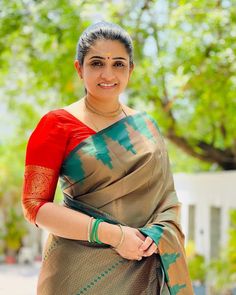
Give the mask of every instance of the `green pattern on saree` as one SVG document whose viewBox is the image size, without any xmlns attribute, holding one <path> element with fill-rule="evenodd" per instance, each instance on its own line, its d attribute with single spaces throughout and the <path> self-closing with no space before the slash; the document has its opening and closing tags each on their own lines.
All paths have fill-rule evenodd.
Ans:
<svg viewBox="0 0 236 295">
<path fill-rule="evenodd" d="M 113 168 L 112 164 L 112 160 L 110 156 L 109 155 L 109 150 L 107 147 L 107 146 L 106 142 L 102 136 L 98 136 L 94 135 L 92 138 L 91 136 L 92 142 L 90 145 L 85 145 L 82 149 L 82 151 L 86 154 L 88 154 L 92 157 L 96 156 L 96 159 L 102 161 L 103 164 L 106 165 L 111 169 Z"/>
<path fill-rule="evenodd" d="M 143 234 L 148 236 L 158 245 L 159 242 L 163 234 L 163 230 L 164 231 L 162 227 L 158 225 L 151 225 L 153 226 L 143 227 L 138 229 L 143 233 Z M 180 253 L 174 253 L 170 254 L 166 253 L 162 255 L 160 255 L 161 261 L 164 267 L 164 270 L 167 282 L 169 282 L 168 270 L 171 264 L 176 263 L 176 260 L 180 257 Z M 170 293 L 171 295 L 175 295 L 179 293 L 180 290 L 186 287 L 186 285 L 184 284 L 177 284 L 169 288 Z"/>
<path fill-rule="evenodd" d="M 131 126 L 135 130 L 139 132 L 143 135 L 149 140 L 156 141 L 148 127 L 146 119 L 146 112 L 141 112 L 143 113 L 138 113 L 132 116 L 128 116 L 115 123 L 108 127 L 89 137 L 79 144 L 69 155 L 66 159 L 64 163 L 64 167 L 66 167 L 66 171 L 62 170 L 61 172 L 67 176 L 66 180 L 61 179 L 61 186 L 64 190 L 68 184 L 68 180 L 72 179 L 74 181 L 80 181 L 82 185 L 85 176 L 85 169 L 82 162 L 81 157 L 81 153 L 94 157 L 105 165 L 111 169 L 113 169 L 112 159 L 111 159 L 107 140 L 106 142 L 106 137 L 110 138 L 131 153 L 136 154 L 137 152 L 132 143 L 129 133 L 127 129 L 127 124 Z"/>
<path fill-rule="evenodd" d="M 68 178 L 71 179 L 77 179 L 77 181 L 81 181 L 82 182 L 85 176 L 85 171 L 80 157 L 79 154 L 75 153 L 70 155 L 70 161 L 67 161 L 67 178 L 65 179 L 61 178 L 60 181 L 62 190 L 66 188 L 68 185 Z M 76 162 L 76 165 L 73 164 Z"/>
<path fill-rule="evenodd" d="M 166 253 L 161 255 L 160 255 L 162 263 L 164 267 L 164 270 L 166 277 L 167 282 L 169 282 L 169 278 L 168 271 L 171 264 L 175 263 L 178 257 L 180 257 L 180 253 L 176 253 L 170 254 Z M 172 293 L 170 294 L 172 295 Z"/>
<path fill-rule="evenodd" d="M 103 279 L 116 269 L 123 264 L 128 262 L 128 260 L 122 259 L 121 259 L 117 261 L 110 266 L 108 267 L 102 272 L 98 275 L 92 279 L 91 280 L 87 285 L 81 288 L 76 295 L 82 295 L 87 293 L 87 291 L 89 291 L 97 284 Z"/>
<path fill-rule="evenodd" d="M 162 261 L 165 266 L 166 270 L 168 270 L 170 265 L 176 262 L 177 258 L 181 257 L 180 256 L 180 253 L 174 253 L 170 254 L 166 253 L 162 255 L 161 254 Z"/>
<path fill-rule="evenodd" d="M 180 253 L 174 253 L 170 254 L 167 253 L 160 255 L 162 263 L 164 267 L 165 277 L 166 275 L 166 280 L 169 284 L 169 278 L 168 271 L 171 264 L 176 263 L 177 258 L 181 257 L 180 256 Z M 186 284 L 181 284 L 183 285 L 177 284 L 171 287 L 169 285 L 169 290 L 171 295 L 175 295 L 179 293 L 180 290 L 186 287 Z"/>
<path fill-rule="evenodd" d="M 46 261 L 49 257 L 53 250 L 58 246 L 59 242 L 59 240 L 54 240 L 53 243 L 50 244 L 50 247 L 45 250 L 43 257 L 43 261 Z"/>
<path fill-rule="evenodd" d="M 111 138 L 112 140 L 117 142 L 122 146 L 128 151 L 133 152 L 131 153 L 136 154 L 136 150 L 135 150 L 130 138 L 129 133 L 125 124 L 125 121 L 121 121 L 123 122 L 119 122 L 115 125 L 109 130 L 107 130 L 106 135 L 107 136 Z"/>
<path fill-rule="evenodd" d="M 154 141 L 155 141 L 155 139 L 152 134 L 147 125 L 147 124 L 146 120 L 144 116 L 140 116 L 136 117 L 127 117 L 127 123 L 131 126 L 132 126 L 134 130 L 138 131 L 148 139 Z"/>
<path fill-rule="evenodd" d="M 174 286 L 170 288 L 170 291 L 171 295 L 177 295 L 181 289 L 185 288 L 186 286 L 186 284 L 182 284 L 182 285 L 177 284 L 175 285 Z"/>
</svg>

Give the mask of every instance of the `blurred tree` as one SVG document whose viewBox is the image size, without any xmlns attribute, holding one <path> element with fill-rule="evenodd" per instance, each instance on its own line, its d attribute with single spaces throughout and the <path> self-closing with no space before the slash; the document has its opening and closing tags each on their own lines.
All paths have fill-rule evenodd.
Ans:
<svg viewBox="0 0 236 295">
<path fill-rule="evenodd" d="M 236 169 L 236 118 L 235 114 L 236 106 L 236 18 L 235 1 L 196 1 L 132 1 L 121 9 L 112 13 L 116 20 L 122 19 L 122 25 L 128 28 L 135 42 L 137 69 L 131 82 L 129 94 L 134 104 L 138 101 L 146 104 L 160 123 L 167 138 L 188 154 L 203 161 L 217 164 L 219 168 L 226 170 Z M 127 16 L 121 18 L 121 14 Z"/>
<path fill-rule="evenodd" d="M 194 283 L 195 284 L 204 284 L 206 280 L 206 273 L 207 267 L 206 269 L 206 264 L 204 256 L 196 252 L 196 248 L 194 242 L 191 240 L 189 240 L 186 246 L 186 254 L 188 266 L 189 271 L 191 279 Z"/>
<path fill-rule="evenodd" d="M 20 141 L 21 140 L 16 141 L 12 144 L 8 143 L 8 146 L 0 146 L 0 154 L 5 156 L 0 156 L 0 220 L 1 220 L 0 224 L 1 228 L 0 239 L 2 240 L 1 244 L 5 251 L 5 254 L 15 256 L 17 251 L 22 244 L 22 239 L 27 232 L 27 227 L 25 223 L 22 214 L 21 204 L 20 200 L 21 196 L 21 189 L 23 170 L 22 160 L 24 154 L 25 144 Z"/>
<path fill-rule="evenodd" d="M 234 7 L 234 0 L 220 1 L 171 1 L 155 0 L 131 1 L 80 1 L 68 0 L 42 1 L 28 0 L 14 1 L 1 0 L 2 7 L 0 23 L 1 27 L 0 38 L 1 69 L 0 73 L 1 95 L 16 114 L 22 136 L 26 138 L 38 119 L 38 115 L 32 117 L 32 114 L 41 114 L 47 109 L 61 106 L 75 100 L 83 95 L 83 87 L 78 81 L 73 65 L 75 53 L 75 45 L 80 34 L 91 22 L 104 18 L 120 24 L 129 31 L 134 40 L 136 69 L 127 92 L 130 104 L 147 110 L 153 113 L 167 138 L 189 155 L 208 163 L 216 163 L 220 169 L 228 170 L 236 169 L 236 132 L 234 127 L 236 122 L 235 110 L 236 106 L 236 77 L 235 73 L 236 63 L 235 55 L 236 47 L 236 11 Z"/>
<path fill-rule="evenodd" d="M 227 245 L 222 250 L 221 254 L 218 260 L 212 261 L 210 268 L 210 279 L 213 284 L 217 290 L 222 292 L 226 290 L 231 289 L 236 287 L 236 253 L 235 249 L 236 241 L 236 210 L 232 210 L 230 214 L 231 225 L 229 229 L 229 236 Z"/>
<path fill-rule="evenodd" d="M 22 216 L 21 212 L 17 214 L 16 210 L 12 207 L 9 207 L 7 211 L 5 222 L 5 233 L 3 234 L 3 238 L 5 242 L 6 253 L 11 255 L 16 256 L 17 251 L 19 250 L 22 244 L 22 240 L 24 236 L 25 236 L 27 232 Z"/>
</svg>

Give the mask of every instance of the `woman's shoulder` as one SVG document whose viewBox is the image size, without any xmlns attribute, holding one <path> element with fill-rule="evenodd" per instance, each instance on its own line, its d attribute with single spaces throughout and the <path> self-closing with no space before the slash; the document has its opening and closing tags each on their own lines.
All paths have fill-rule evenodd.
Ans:
<svg viewBox="0 0 236 295">
<path fill-rule="evenodd" d="M 124 104 L 122 104 L 123 111 L 125 112 L 127 116 L 128 116 L 132 115 L 130 116 L 140 113 L 142 113 L 142 111 L 132 108 Z"/>
<path fill-rule="evenodd" d="M 62 118 L 66 117 L 67 115 L 66 111 L 62 108 L 56 108 L 58 109 L 53 109 L 46 112 L 42 117 L 42 118 L 50 120 L 57 121 L 61 119 Z"/>
<path fill-rule="evenodd" d="M 55 133 L 61 134 L 62 128 L 64 131 L 63 120 L 62 118 L 64 117 L 63 111 L 60 109 L 55 109 L 53 110 L 47 111 L 47 112 L 43 114 L 36 124 L 32 131 L 31 136 L 39 135 L 43 134 L 46 136 L 48 136 L 48 134 L 57 134 Z"/>
<path fill-rule="evenodd" d="M 41 118 L 39 122 L 39 124 L 43 123 L 45 124 L 52 125 L 53 123 L 54 127 L 56 127 L 60 126 L 71 120 L 71 115 L 66 109 L 62 108 L 57 108 L 59 109 L 54 109 L 46 112 Z"/>
</svg>

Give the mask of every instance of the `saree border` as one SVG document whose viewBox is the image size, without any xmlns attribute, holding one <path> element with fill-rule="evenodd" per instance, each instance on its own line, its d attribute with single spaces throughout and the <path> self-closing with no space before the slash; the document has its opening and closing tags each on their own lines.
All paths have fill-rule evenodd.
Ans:
<svg viewBox="0 0 236 295">
<path fill-rule="evenodd" d="M 132 115 L 129 115 L 123 118 L 108 126 L 103 129 L 102 129 L 94 134 L 90 135 L 76 146 L 76 147 L 73 148 L 65 158 L 62 163 L 62 166 L 71 158 L 73 154 L 85 145 L 89 139 L 95 136 L 97 136 L 101 135 L 107 131 L 108 130 L 113 128 L 119 124 L 122 123 L 128 119 L 132 117 L 141 116 L 141 115 L 145 115 L 149 117 L 149 116 L 146 111 L 140 111 L 142 112 L 138 112 Z"/>
</svg>

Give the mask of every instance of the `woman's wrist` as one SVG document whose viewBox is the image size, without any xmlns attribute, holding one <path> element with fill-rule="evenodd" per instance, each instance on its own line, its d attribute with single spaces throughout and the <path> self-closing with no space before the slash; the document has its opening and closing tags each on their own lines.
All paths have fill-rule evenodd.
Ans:
<svg viewBox="0 0 236 295">
<path fill-rule="evenodd" d="M 124 231 L 121 225 L 119 223 L 118 225 L 121 231 L 121 237 L 119 242 L 117 243 L 119 244 L 115 244 L 117 245 L 113 247 L 116 249 L 117 249 L 122 245 L 124 241 L 125 235 Z"/>
<path fill-rule="evenodd" d="M 98 234 L 100 241 L 113 247 L 115 247 L 119 242 L 121 238 L 122 233 L 119 227 L 119 226 L 105 222 L 103 222 L 99 225 Z"/>
</svg>

